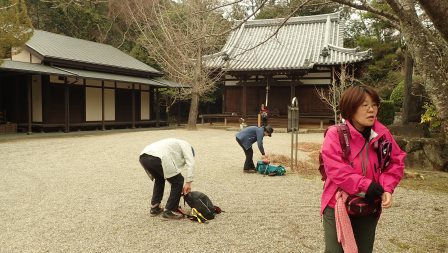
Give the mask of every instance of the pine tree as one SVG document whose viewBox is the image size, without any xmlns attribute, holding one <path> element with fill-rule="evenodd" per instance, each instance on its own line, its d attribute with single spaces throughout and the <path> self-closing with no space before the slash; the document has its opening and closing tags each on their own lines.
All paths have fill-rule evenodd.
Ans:
<svg viewBox="0 0 448 253">
<path fill-rule="evenodd" d="M 29 39 L 32 34 L 32 26 L 31 21 L 27 13 L 27 9 L 25 1 L 19 0 L 1 0 L 0 3 L 0 61 L 5 58 L 9 57 L 11 53 L 11 49 L 14 47 L 19 47 L 25 43 Z"/>
</svg>

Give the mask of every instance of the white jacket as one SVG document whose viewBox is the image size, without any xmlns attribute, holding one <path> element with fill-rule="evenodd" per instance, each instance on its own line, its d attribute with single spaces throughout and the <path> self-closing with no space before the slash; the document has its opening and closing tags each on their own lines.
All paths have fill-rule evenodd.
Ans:
<svg viewBox="0 0 448 253">
<path fill-rule="evenodd" d="M 156 142 L 149 145 L 144 148 L 140 155 L 146 154 L 160 158 L 165 178 L 170 178 L 177 175 L 177 174 L 181 173 L 182 168 L 185 168 L 187 173 L 186 176 L 186 182 L 190 182 L 193 181 L 194 167 L 194 151 L 191 145 L 185 141 L 173 138 L 167 138 Z"/>
</svg>

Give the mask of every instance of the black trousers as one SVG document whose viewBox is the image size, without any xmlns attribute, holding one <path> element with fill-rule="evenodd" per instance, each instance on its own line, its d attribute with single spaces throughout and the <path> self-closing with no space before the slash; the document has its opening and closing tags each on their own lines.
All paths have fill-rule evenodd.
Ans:
<svg viewBox="0 0 448 253">
<path fill-rule="evenodd" d="M 252 147 L 246 150 L 239 139 L 237 137 L 236 140 L 243 150 L 245 154 L 246 158 L 243 169 L 246 170 L 256 169 L 253 161 L 253 151 Z"/>
<path fill-rule="evenodd" d="M 154 179 L 154 183 L 153 194 L 151 201 L 151 205 L 155 205 L 161 203 L 163 197 L 165 185 L 165 180 L 162 167 L 160 158 L 144 154 L 141 155 L 139 160 L 143 168 L 144 168 L 148 175 L 152 175 Z M 184 181 L 184 178 L 180 173 L 175 176 L 166 179 L 171 185 L 171 191 L 165 207 L 166 210 L 177 211 L 179 206 L 179 202 L 181 197 Z"/>
</svg>

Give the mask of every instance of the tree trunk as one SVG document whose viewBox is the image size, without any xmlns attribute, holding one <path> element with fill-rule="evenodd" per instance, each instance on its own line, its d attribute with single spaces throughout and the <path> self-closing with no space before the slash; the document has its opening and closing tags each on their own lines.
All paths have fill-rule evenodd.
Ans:
<svg viewBox="0 0 448 253">
<path fill-rule="evenodd" d="M 445 0 L 446 1 L 438 0 L 419 0 L 419 2 L 422 7 L 425 11 L 426 13 L 433 22 L 434 25 L 441 34 L 444 39 L 444 40 L 448 42 L 448 18 L 447 20 L 448 12 L 448 2 Z"/>
<path fill-rule="evenodd" d="M 187 129 L 192 130 L 196 130 L 196 126 L 198 114 L 199 102 L 199 96 L 197 93 L 193 92 L 192 95 L 190 108 L 188 122 Z"/>
<path fill-rule="evenodd" d="M 412 78 L 413 70 L 413 62 L 412 58 L 409 53 L 409 52 L 406 51 L 405 58 L 405 75 L 403 96 L 402 115 L 402 124 L 407 124 L 410 120 L 411 107 L 413 106 L 411 103 Z"/>
</svg>

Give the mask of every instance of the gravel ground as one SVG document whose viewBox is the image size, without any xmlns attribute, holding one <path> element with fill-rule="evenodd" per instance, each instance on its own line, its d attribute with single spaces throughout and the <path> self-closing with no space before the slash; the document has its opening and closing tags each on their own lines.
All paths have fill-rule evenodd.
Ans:
<svg viewBox="0 0 448 253">
<path fill-rule="evenodd" d="M 244 155 L 234 138 L 235 132 L 218 129 L 202 129 L 195 131 L 169 129 L 140 131 L 117 131 L 64 134 L 36 134 L 30 137 L 0 137 L 0 252 L 237 252 L 323 252 L 323 233 L 319 210 L 322 182 L 318 179 L 307 179 L 296 173 L 288 173 L 281 177 L 265 177 L 255 174 L 242 174 Z M 207 224 L 197 224 L 186 219 L 181 221 L 166 221 L 160 217 L 149 217 L 149 204 L 153 185 L 138 162 L 138 155 L 145 145 L 165 137 L 177 137 L 190 142 L 195 148 L 197 159 L 193 190 L 201 191 L 209 195 L 213 202 L 225 211 Z M 384 211 L 378 226 L 375 252 L 448 252 L 448 198 L 446 194 L 409 190 L 399 187 L 394 195 L 394 207 Z M 270 153 L 289 155 L 291 135 L 286 133 L 274 133 L 272 138 L 265 138 L 265 149 Z M 322 134 L 299 134 L 299 141 L 322 143 Z M 255 158 L 260 156 L 258 149 L 254 146 Z M 170 188 L 167 183 L 165 197 Z M 307 159 L 302 153 L 299 159 Z"/>
</svg>

